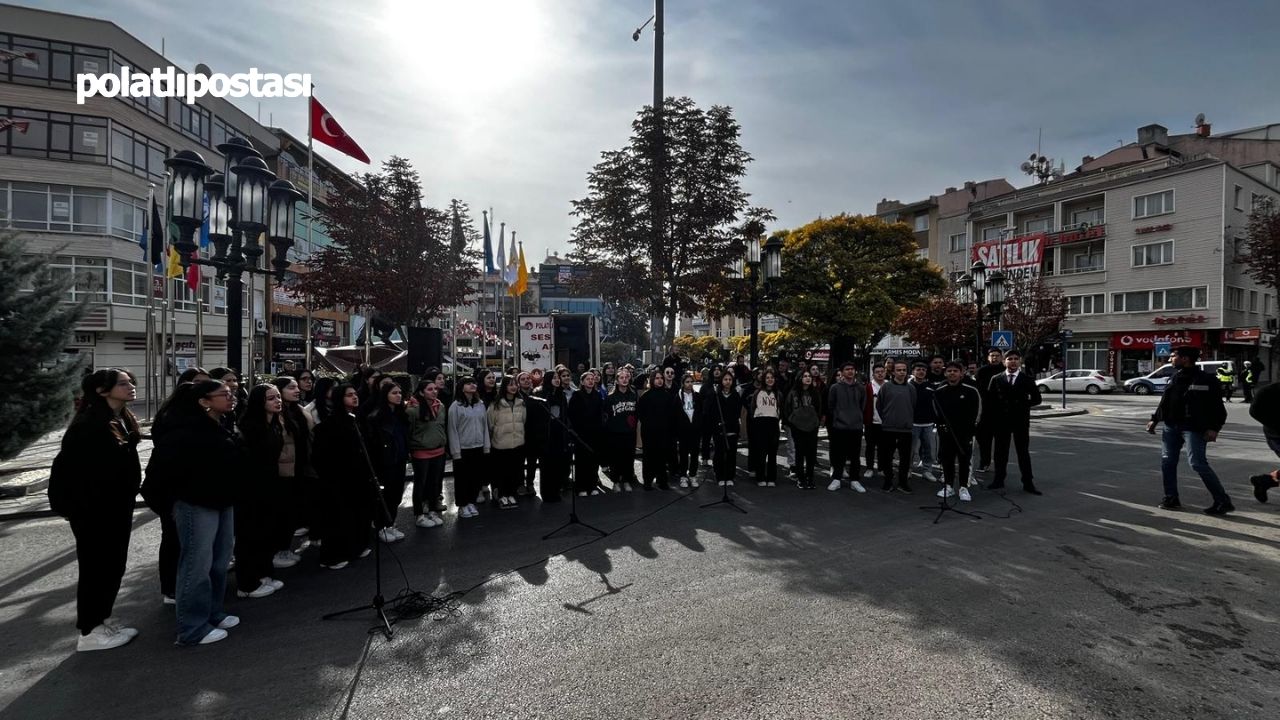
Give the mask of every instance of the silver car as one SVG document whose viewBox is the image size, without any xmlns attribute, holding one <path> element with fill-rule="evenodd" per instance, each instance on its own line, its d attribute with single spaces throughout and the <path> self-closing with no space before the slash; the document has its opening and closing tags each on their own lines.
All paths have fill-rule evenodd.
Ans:
<svg viewBox="0 0 1280 720">
<path fill-rule="evenodd" d="M 1084 392 L 1089 394 L 1110 393 L 1117 389 L 1117 383 L 1114 377 L 1106 376 L 1101 370 L 1090 369 L 1086 370 L 1067 370 L 1066 375 L 1066 392 Z M 1059 372 L 1037 381 L 1038 388 L 1042 394 L 1063 391 L 1063 373 Z"/>
</svg>

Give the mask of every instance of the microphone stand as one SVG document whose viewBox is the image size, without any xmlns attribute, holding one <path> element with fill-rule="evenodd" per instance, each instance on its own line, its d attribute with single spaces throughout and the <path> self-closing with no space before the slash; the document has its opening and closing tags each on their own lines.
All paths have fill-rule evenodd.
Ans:
<svg viewBox="0 0 1280 720">
<path fill-rule="evenodd" d="M 581 521 L 576 511 L 576 500 L 578 496 L 578 490 L 576 480 L 576 462 L 571 466 L 572 487 L 569 519 L 561 526 L 543 536 L 544 541 L 573 526 L 577 525 L 592 531 L 603 537 L 608 536 L 609 533 Z M 569 436 L 575 443 L 594 455 L 594 449 L 584 441 L 572 427 L 561 418 L 551 414 L 548 407 L 548 416 L 567 432 Z M 536 401 L 543 403 L 548 402 L 544 397 L 529 396 Z"/>
<path fill-rule="evenodd" d="M 713 396 L 721 422 L 721 429 L 722 441 L 725 447 L 725 452 L 730 455 L 729 460 L 736 476 L 737 446 L 729 447 L 727 427 L 720 398 L 721 391 L 718 387 Z M 729 482 L 721 481 L 717 478 L 717 482 L 722 482 L 722 499 L 699 506 L 705 508 L 723 505 L 733 508 L 744 514 L 748 514 L 746 510 L 735 503 L 729 493 Z"/>
<path fill-rule="evenodd" d="M 945 512 L 951 512 L 977 519 L 982 519 L 978 514 L 959 510 L 957 506 L 959 501 L 958 493 L 962 482 L 967 483 L 968 478 L 960 478 L 957 467 L 954 492 L 956 499 L 954 504 L 948 502 L 949 496 L 947 491 L 952 490 L 951 485 L 944 483 L 944 489 L 937 505 L 918 506 L 918 509 L 931 511 L 938 510 L 933 524 L 938 524 Z M 968 444 L 961 444 L 945 414 L 938 402 L 936 394 L 930 399 L 935 411 L 942 420 L 949 434 L 955 443 L 960 453 L 971 463 L 972 447 L 972 438 Z"/>
</svg>

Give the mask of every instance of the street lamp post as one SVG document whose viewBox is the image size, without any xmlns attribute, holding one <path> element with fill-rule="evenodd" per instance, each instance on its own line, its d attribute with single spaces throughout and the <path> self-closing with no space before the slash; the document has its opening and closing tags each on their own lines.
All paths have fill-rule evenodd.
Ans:
<svg viewBox="0 0 1280 720">
<path fill-rule="evenodd" d="M 653 224 L 652 229 L 652 246 L 655 252 L 662 246 L 664 223 L 663 191 L 665 174 L 663 64 L 664 0 L 655 0 L 653 17 L 655 41 L 654 46 L 653 97 L 653 145 L 651 200 Z M 651 316 L 650 346 L 655 352 L 659 351 L 663 334 L 661 313 L 654 311 Z M 638 42 L 644 28 L 650 21 L 646 21 L 632 35 L 632 40 Z"/>
<path fill-rule="evenodd" d="M 242 340 L 242 273 L 272 275 L 281 283 L 289 264 L 287 254 L 295 239 L 295 205 L 303 196 L 289 181 L 276 179 L 257 150 L 244 139 L 234 137 L 217 147 L 225 157 L 224 173 L 216 174 L 197 152 L 183 150 L 164 162 L 170 170 L 169 201 L 180 236 L 175 243 L 184 270 L 193 264 L 215 267 L 218 279 L 225 279 L 227 288 L 227 364 L 230 369 L 243 373 Z M 195 233 L 203 222 L 203 198 L 209 196 L 210 239 L 214 246 L 214 256 L 207 259 L 196 257 Z M 264 249 L 258 239 L 265 231 L 273 248 L 272 269 L 258 268 Z"/>
<path fill-rule="evenodd" d="M 1004 276 L 998 269 L 989 275 L 986 265 L 980 261 L 975 261 L 969 272 L 956 281 L 956 291 L 959 302 L 963 304 L 973 304 L 975 308 L 975 361 L 980 362 L 984 345 L 982 330 L 983 323 L 989 321 L 994 323 L 998 320 L 1005 297 Z"/>
<path fill-rule="evenodd" d="M 757 238 L 747 239 L 745 257 L 735 259 L 729 270 L 730 278 L 747 280 L 746 289 L 750 315 L 750 363 L 753 370 L 759 365 L 759 314 L 761 306 L 773 298 L 775 288 L 774 283 L 781 277 L 781 254 L 783 243 L 781 239 L 775 236 L 762 245 Z"/>
</svg>

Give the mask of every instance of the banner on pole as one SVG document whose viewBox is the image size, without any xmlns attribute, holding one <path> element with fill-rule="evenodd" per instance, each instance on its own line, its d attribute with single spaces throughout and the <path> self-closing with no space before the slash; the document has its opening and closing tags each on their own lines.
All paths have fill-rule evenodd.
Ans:
<svg viewBox="0 0 1280 720">
<path fill-rule="evenodd" d="M 1034 233 L 1011 238 L 974 243 L 971 260 L 984 262 L 989 272 L 999 269 L 1007 280 L 1020 280 L 1039 278 L 1046 237 L 1044 233 Z"/>
</svg>

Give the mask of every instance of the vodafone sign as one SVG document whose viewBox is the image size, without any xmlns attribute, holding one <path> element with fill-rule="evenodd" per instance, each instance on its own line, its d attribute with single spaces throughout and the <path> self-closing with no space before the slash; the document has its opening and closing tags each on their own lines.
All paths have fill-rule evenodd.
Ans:
<svg viewBox="0 0 1280 720">
<path fill-rule="evenodd" d="M 1143 350 L 1154 351 L 1156 344 L 1168 343 L 1173 347 L 1183 346 L 1204 347 L 1204 330 L 1185 330 L 1183 331 L 1153 331 L 1126 333 L 1112 333 L 1110 347 L 1114 349 L 1127 350 Z"/>
</svg>

